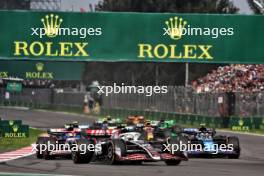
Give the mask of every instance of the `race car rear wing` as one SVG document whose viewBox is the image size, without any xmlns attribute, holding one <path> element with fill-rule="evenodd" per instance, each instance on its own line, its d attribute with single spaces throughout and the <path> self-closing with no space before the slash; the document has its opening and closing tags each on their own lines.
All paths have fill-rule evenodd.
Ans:
<svg viewBox="0 0 264 176">
<path fill-rule="evenodd" d="M 206 128 L 206 130 L 205 131 L 201 131 L 197 128 L 184 128 L 183 131 L 183 133 L 188 134 L 196 134 L 202 132 L 212 133 L 215 134 L 215 132 L 216 134 L 215 129 L 211 128 Z"/>
<path fill-rule="evenodd" d="M 101 129 L 88 129 L 87 128 L 86 133 L 88 136 L 99 137 L 109 137 L 114 133 L 118 131 L 118 129 L 109 129 L 105 130 Z"/>
<path fill-rule="evenodd" d="M 74 132 L 81 132 L 81 129 L 79 128 L 74 128 L 71 130 L 70 130 L 63 128 L 52 128 L 50 129 L 46 132 L 51 133 L 59 133 Z"/>
</svg>

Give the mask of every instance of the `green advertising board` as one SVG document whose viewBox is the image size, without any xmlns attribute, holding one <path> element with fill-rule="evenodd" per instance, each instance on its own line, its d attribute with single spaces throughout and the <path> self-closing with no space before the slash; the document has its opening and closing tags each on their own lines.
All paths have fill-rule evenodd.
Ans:
<svg viewBox="0 0 264 176">
<path fill-rule="evenodd" d="M 1 126 L 7 126 L 20 125 L 18 126 L 22 125 L 22 120 L 2 120 L 1 122 Z"/>
<path fill-rule="evenodd" d="M 2 137 L 7 138 L 25 138 L 29 137 L 29 126 L 27 125 L 15 125 L 11 126 L 7 125 L 9 126 L 3 126 L 1 127 L 2 133 L 1 131 Z"/>
<path fill-rule="evenodd" d="M 18 82 L 8 82 L 7 85 L 6 90 L 9 92 L 21 92 L 22 90 L 22 83 Z"/>
<path fill-rule="evenodd" d="M 57 61 L 50 62 L 39 60 L 41 61 L 16 61 L 12 60 L 10 61 L 4 60 L 0 60 L 0 78 L 16 77 L 24 79 L 35 79 L 56 80 L 81 80 L 84 70 L 85 63 L 81 62 L 73 62 L 70 64 L 66 62 L 55 62 Z"/>
<path fill-rule="evenodd" d="M 29 137 L 29 126 L 27 125 L 23 125 L 21 120 L 3 120 L 1 121 L 0 122 L 0 133 L 1 137 L 8 138 L 25 138 Z"/>
<path fill-rule="evenodd" d="M 0 13 L 0 59 L 51 61 L 127 61 L 182 62 L 219 63 L 263 63 L 264 20 L 264 16 L 252 15 L 189 14 L 159 13 L 80 13 L 56 12 L 2 11 Z"/>
</svg>

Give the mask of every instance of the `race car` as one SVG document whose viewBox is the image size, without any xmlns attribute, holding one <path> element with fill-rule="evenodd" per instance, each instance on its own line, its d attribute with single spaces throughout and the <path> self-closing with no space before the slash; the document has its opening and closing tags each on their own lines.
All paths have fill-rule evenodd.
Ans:
<svg viewBox="0 0 264 176">
<path fill-rule="evenodd" d="M 118 118 L 114 118 L 112 119 L 109 115 L 108 117 L 99 119 L 95 121 L 92 127 L 94 129 L 114 129 L 119 128 L 124 125 L 122 124 L 120 119 Z"/>
<path fill-rule="evenodd" d="M 165 128 L 170 128 L 176 125 L 175 121 L 173 120 L 167 120 L 162 119 L 158 120 L 150 120 L 151 126 L 155 127 L 159 126 L 163 126 Z"/>
<path fill-rule="evenodd" d="M 108 116 L 107 118 L 99 119 L 94 122 L 90 127 L 85 130 L 86 135 L 90 138 L 109 138 L 112 134 L 112 133 L 125 126 L 127 125 L 122 124 L 120 119 L 112 119 L 112 118 Z"/>
<path fill-rule="evenodd" d="M 144 116 L 134 115 L 133 116 L 129 116 L 125 119 L 125 123 L 128 125 L 142 125 L 142 127 L 145 123 L 145 119 Z"/>
<path fill-rule="evenodd" d="M 234 136 L 230 136 L 218 135 L 217 136 L 215 130 L 211 128 L 206 128 L 203 126 L 200 128 L 187 128 L 183 129 L 183 132 L 190 142 L 191 146 L 191 150 L 188 150 L 188 156 L 197 157 L 210 157 L 208 156 L 226 157 L 230 159 L 238 159 L 240 156 L 240 152 L 241 150 L 238 137 Z"/>
<path fill-rule="evenodd" d="M 48 129 L 46 134 L 43 134 L 38 137 L 36 143 L 36 154 L 37 158 L 42 159 L 52 159 L 55 157 L 67 157 L 67 158 L 71 157 L 71 150 L 72 144 L 75 140 L 83 138 L 82 137 L 82 131 L 90 126 L 88 125 L 80 125 L 76 122 L 72 122 L 74 123 L 65 124 L 63 128 L 56 128 Z"/>
<path fill-rule="evenodd" d="M 127 127 L 113 133 L 109 139 L 99 141 L 91 140 L 87 140 L 81 139 L 76 141 L 78 146 L 84 145 L 88 146 L 92 144 L 95 145 L 99 145 L 101 150 L 97 151 L 86 150 L 85 152 L 79 151 L 72 151 L 72 159 L 75 164 L 82 163 L 89 163 L 92 161 L 102 161 L 108 164 L 116 164 L 126 162 L 140 164 L 143 162 L 149 162 L 164 161 L 168 165 L 177 165 L 184 160 L 188 160 L 186 153 L 179 151 L 175 152 L 171 150 L 165 150 L 164 148 L 166 144 L 170 148 L 171 144 L 179 144 L 179 140 L 177 138 L 171 137 L 161 141 L 159 146 L 153 144 L 153 141 L 149 134 L 143 133 L 143 131 L 134 131 L 133 127 L 135 127 L 133 124 L 130 129 Z M 146 132 L 150 134 L 150 131 Z M 158 139 L 156 142 L 158 143 Z"/>
</svg>

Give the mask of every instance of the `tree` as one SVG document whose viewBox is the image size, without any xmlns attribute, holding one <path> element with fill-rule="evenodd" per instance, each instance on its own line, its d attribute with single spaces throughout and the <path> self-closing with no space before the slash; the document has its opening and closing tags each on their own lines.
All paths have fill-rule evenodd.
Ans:
<svg viewBox="0 0 264 176">
<path fill-rule="evenodd" d="M 13 10 L 14 9 L 29 10 L 30 8 L 30 1 L 28 0 L 1 0 L 0 3 L 0 7 L 1 11 L 3 9 Z"/>
<path fill-rule="evenodd" d="M 235 13 L 239 10 L 238 8 L 234 6 L 233 2 L 229 0 L 103 0 L 97 5 L 96 10 L 99 11 L 112 11 L 135 12 L 168 12 L 189 13 Z"/>
</svg>

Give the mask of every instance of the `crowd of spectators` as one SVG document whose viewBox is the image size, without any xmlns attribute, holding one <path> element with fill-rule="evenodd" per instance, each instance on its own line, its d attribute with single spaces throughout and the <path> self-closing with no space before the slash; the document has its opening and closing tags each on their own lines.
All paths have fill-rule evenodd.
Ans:
<svg viewBox="0 0 264 176">
<path fill-rule="evenodd" d="M 225 66 L 218 67 L 218 68 L 205 76 L 198 79 L 192 83 L 193 88 L 195 89 L 197 93 L 208 92 L 255 92 L 264 91 L 264 64 L 245 65 L 241 64 L 234 64 Z"/>
</svg>

